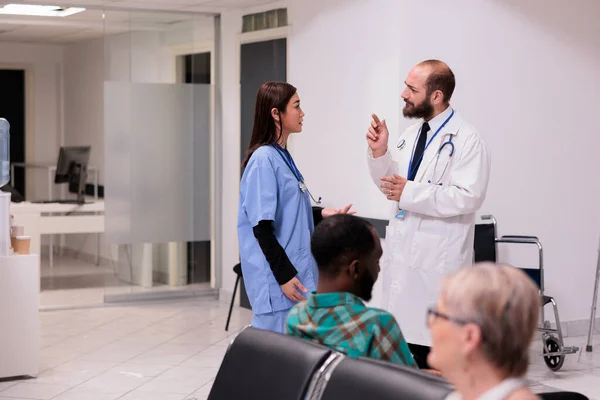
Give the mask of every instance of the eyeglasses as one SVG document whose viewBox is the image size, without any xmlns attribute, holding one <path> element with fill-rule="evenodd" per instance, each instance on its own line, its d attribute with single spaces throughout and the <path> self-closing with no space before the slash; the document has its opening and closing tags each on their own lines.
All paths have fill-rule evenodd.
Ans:
<svg viewBox="0 0 600 400">
<path fill-rule="evenodd" d="M 435 318 L 441 318 L 454 323 L 462 326 L 471 323 L 470 321 L 452 317 L 444 313 L 438 311 L 433 307 L 429 307 L 427 310 L 426 323 L 429 327 Z"/>
</svg>

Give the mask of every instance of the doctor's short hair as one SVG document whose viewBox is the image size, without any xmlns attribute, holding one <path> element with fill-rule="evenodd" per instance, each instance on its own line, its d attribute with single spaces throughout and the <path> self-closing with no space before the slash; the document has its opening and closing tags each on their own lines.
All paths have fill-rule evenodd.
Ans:
<svg viewBox="0 0 600 400">
<path fill-rule="evenodd" d="M 335 276 L 340 272 L 339 267 L 346 265 L 357 259 L 361 259 L 367 256 L 375 250 L 374 226 L 366 220 L 349 214 L 337 214 L 323 219 L 316 227 L 311 239 L 311 250 L 317 264 L 320 272 L 331 276 Z"/>
<path fill-rule="evenodd" d="M 445 103 L 449 103 L 454 91 L 456 83 L 454 74 L 447 64 L 439 60 L 430 59 L 432 60 L 426 60 L 418 64 L 418 66 L 424 66 L 430 68 L 431 72 L 428 76 L 426 84 L 427 90 L 427 96 L 439 89 L 443 94 Z"/>
<path fill-rule="evenodd" d="M 441 297 L 447 308 L 448 314 L 467 321 L 471 321 L 480 327 L 482 334 L 481 352 L 488 362 L 510 377 L 521 377 L 526 373 L 529 359 L 529 347 L 537 329 L 540 310 L 540 297 L 537 285 L 522 271 L 509 265 L 486 263 L 480 263 L 473 266 L 465 267 L 446 277 L 442 286 Z"/>
</svg>

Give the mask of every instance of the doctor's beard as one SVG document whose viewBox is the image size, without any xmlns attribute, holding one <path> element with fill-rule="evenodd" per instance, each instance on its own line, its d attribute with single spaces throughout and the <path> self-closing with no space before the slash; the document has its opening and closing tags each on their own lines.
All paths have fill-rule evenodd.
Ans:
<svg viewBox="0 0 600 400">
<path fill-rule="evenodd" d="M 375 281 L 372 277 L 371 273 L 369 271 L 365 271 L 360 278 L 358 282 L 359 288 L 359 293 L 360 293 L 359 297 L 366 301 L 370 301 L 372 297 L 372 291 Z"/>
<path fill-rule="evenodd" d="M 411 118 L 420 119 L 422 118 L 426 120 L 430 119 L 433 114 L 434 109 L 428 97 L 423 101 L 423 102 L 417 105 L 405 101 L 405 106 L 403 109 L 403 113 L 404 117 Z"/>
</svg>

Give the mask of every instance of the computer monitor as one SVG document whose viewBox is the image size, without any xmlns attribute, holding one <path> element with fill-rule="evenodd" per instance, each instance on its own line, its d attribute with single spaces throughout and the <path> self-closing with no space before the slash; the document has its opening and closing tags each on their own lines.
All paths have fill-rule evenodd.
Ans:
<svg viewBox="0 0 600 400">
<path fill-rule="evenodd" d="M 69 191 L 77 193 L 77 200 L 71 201 L 60 201 L 63 203 L 69 202 L 81 204 L 86 203 L 84 198 L 87 182 L 87 171 L 91 150 L 91 146 L 79 146 L 75 147 L 61 147 L 60 149 L 55 176 L 55 183 L 69 183 Z"/>
</svg>

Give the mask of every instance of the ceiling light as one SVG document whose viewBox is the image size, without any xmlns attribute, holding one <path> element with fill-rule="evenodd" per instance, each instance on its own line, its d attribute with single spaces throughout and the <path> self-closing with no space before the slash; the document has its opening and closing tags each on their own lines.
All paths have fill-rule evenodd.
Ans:
<svg viewBox="0 0 600 400">
<path fill-rule="evenodd" d="M 0 9 L 0 14 L 18 15 L 39 16 L 64 17 L 84 11 L 86 8 L 75 8 L 73 7 L 65 8 L 57 6 L 47 5 L 38 5 L 16 4 L 8 4 L 1 8 Z"/>
</svg>

